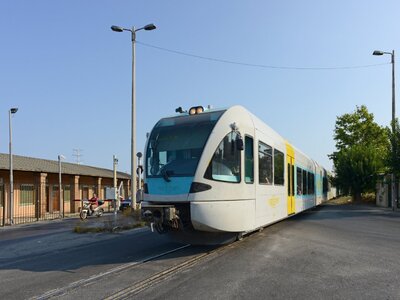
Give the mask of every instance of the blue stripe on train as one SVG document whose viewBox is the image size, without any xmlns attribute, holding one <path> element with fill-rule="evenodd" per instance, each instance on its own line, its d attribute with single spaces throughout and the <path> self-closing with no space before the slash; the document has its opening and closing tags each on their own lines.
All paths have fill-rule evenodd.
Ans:
<svg viewBox="0 0 400 300">
<path fill-rule="evenodd" d="M 162 178 L 147 178 L 146 181 L 148 188 L 149 194 L 166 195 L 175 195 L 189 193 L 190 187 L 193 181 L 193 177 L 171 177 L 169 183 Z"/>
</svg>

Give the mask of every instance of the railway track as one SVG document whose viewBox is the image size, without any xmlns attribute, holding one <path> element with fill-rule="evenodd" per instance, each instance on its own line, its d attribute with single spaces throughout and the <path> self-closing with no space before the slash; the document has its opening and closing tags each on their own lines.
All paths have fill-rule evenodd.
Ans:
<svg viewBox="0 0 400 300">
<path fill-rule="evenodd" d="M 114 299 L 127 299 L 156 284 L 161 282 L 174 275 L 194 265 L 211 256 L 220 252 L 229 247 L 231 247 L 236 243 L 231 243 L 196 255 L 179 263 L 175 264 L 152 275 L 143 280 L 137 282 L 133 282 L 129 287 L 122 289 L 115 293 L 104 298 L 109 300 Z M 101 273 L 95 274 L 87 278 L 73 282 L 63 287 L 50 290 L 40 295 L 35 296 L 29 299 L 42 300 L 61 298 L 69 293 L 87 286 L 101 279 L 105 279 L 108 277 L 115 276 L 120 273 L 125 271 L 132 270 L 163 257 L 185 250 L 192 246 L 188 244 L 153 256 L 145 258 L 139 261 L 124 264 Z"/>
<path fill-rule="evenodd" d="M 32 297 L 30 300 L 43 300 L 56 298 L 60 296 L 64 295 L 71 291 L 90 284 L 100 279 L 106 278 L 107 276 L 111 276 L 126 270 L 136 268 L 146 263 L 157 259 L 167 255 L 190 247 L 188 243 L 187 245 L 182 246 L 162 253 L 142 259 L 142 260 L 124 264 L 117 267 L 111 269 L 105 272 L 103 272 L 93 275 L 88 278 L 82 279 L 71 283 L 66 286 L 48 291 L 44 294 Z"/>
<path fill-rule="evenodd" d="M 150 287 L 156 284 L 160 283 L 178 273 L 214 255 L 222 252 L 228 248 L 232 248 L 235 244 L 241 241 L 241 240 L 217 248 L 198 255 L 157 273 L 139 282 L 133 284 L 133 285 L 105 298 L 105 300 L 116 300 L 129 299 Z"/>
</svg>

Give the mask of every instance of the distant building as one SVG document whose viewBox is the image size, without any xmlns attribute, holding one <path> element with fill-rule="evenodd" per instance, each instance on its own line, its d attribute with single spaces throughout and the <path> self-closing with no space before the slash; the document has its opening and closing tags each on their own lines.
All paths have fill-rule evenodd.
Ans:
<svg viewBox="0 0 400 300">
<path fill-rule="evenodd" d="M 12 216 L 15 224 L 19 223 L 23 223 L 46 219 L 58 218 L 62 210 L 60 210 L 59 191 L 59 170 L 58 161 L 49 160 L 13 155 L 13 170 L 14 196 Z M 64 214 L 79 213 L 80 200 L 85 199 L 90 199 L 95 192 L 100 200 L 105 198 L 105 188 L 113 186 L 113 170 L 62 162 L 62 182 L 63 192 Z M 0 226 L 10 224 L 10 212 L 9 197 L 10 188 L 9 155 L 0 153 Z M 130 186 L 130 175 L 118 171 L 117 176 L 118 187 L 122 181 L 122 189 L 121 193 L 123 197 L 127 197 Z"/>
</svg>

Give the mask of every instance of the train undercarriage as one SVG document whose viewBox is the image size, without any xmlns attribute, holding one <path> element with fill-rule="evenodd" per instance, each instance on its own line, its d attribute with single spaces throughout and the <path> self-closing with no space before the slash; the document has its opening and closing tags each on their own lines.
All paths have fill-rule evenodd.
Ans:
<svg viewBox="0 0 400 300">
<path fill-rule="evenodd" d="M 190 203 L 179 203 L 157 204 L 146 202 L 142 203 L 142 218 L 151 229 L 152 231 L 156 231 L 160 234 L 166 234 L 175 241 L 197 245 L 212 245 L 229 243 L 241 237 L 242 233 L 232 232 L 218 232 L 200 231 L 195 229 L 192 224 L 190 216 Z"/>
</svg>

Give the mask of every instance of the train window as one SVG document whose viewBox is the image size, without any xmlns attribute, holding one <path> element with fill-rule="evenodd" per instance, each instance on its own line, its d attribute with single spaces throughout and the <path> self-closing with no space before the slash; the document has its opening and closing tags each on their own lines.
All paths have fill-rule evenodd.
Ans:
<svg viewBox="0 0 400 300">
<path fill-rule="evenodd" d="M 308 190 L 307 179 L 308 179 L 307 175 L 307 171 L 303 170 L 302 173 L 303 171 L 303 195 L 307 195 L 308 194 Z"/>
<path fill-rule="evenodd" d="M 199 160 L 209 136 L 219 118 L 223 112 L 212 112 L 189 116 L 181 116 L 170 118 L 161 119 L 154 128 L 149 138 L 146 154 L 145 162 L 146 166 L 146 174 L 147 178 L 178 177 L 190 177 L 194 176 Z"/>
<path fill-rule="evenodd" d="M 323 177 L 323 192 L 325 195 L 328 191 L 328 181 L 327 177 Z"/>
<path fill-rule="evenodd" d="M 315 194 L 315 176 L 312 172 L 311 175 L 311 194 Z"/>
<path fill-rule="evenodd" d="M 258 160 L 259 168 L 259 183 L 262 184 L 272 184 L 273 176 L 272 177 L 273 172 L 272 167 L 272 147 L 260 141 L 258 146 L 259 150 Z"/>
<path fill-rule="evenodd" d="M 275 149 L 274 150 L 274 181 L 275 185 L 284 185 L 284 154 L 281 152 Z"/>
<path fill-rule="evenodd" d="M 206 179 L 228 182 L 236 183 L 240 182 L 241 174 L 241 151 L 237 149 L 236 144 L 237 137 L 237 133 L 232 132 L 226 135 L 217 148 L 211 160 L 204 176 Z"/>
<path fill-rule="evenodd" d="M 297 167 L 296 177 L 297 181 L 297 195 L 302 195 L 303 193 L 303 186 L 302 173 L 302 169 L 301 169 Z"/>
<path fill-rule="evenodd" d="M 245 136 L 245 182 L 248 183 L 253 183 L 254 181 L 254 153 L 253 138 L 249 136 Z"/>
<path fill-rule="evenodd" d="M 308 176 L 308 194 L 314 194 L 314 174 L 313 174 L 309 172 L 307 172 Z"/>
</svg>

